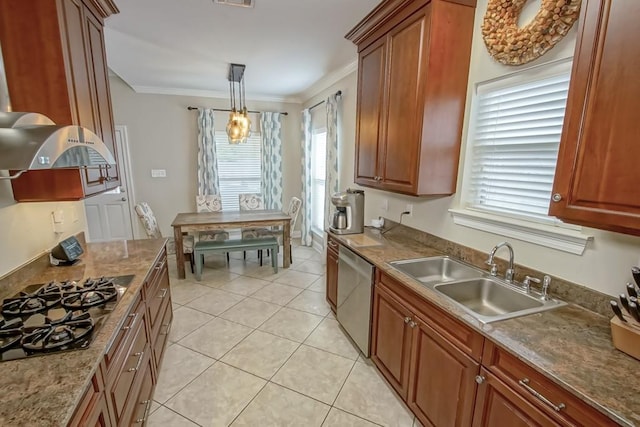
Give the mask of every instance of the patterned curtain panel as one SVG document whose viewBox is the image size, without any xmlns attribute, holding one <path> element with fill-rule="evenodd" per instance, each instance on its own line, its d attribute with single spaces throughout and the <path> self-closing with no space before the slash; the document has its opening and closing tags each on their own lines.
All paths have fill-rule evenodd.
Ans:
<svg viewBox="0 0 640 427">
<path fill-rule="evenodd" d="M 264 197 L 265 209 L 282 209 L 282 195 L 283 191 L 282 176 L 282 156 L 281 123 L 280 114 L 275 112 L 263 112 L 260 116 L 260 121 L 262 145 L 262 166 L 261 192 Z"/>
<path fill-rule="evenodd" d="M 309 109 L 302 110 L 302 135 L 301 142 L 302 154 L 301 158 L 302 182 L 302 188 L 301 197 L 302 201 L 301 216 L 301 244 L 305 246 L 312 246 L 311 224 L 312 222 L 311 201 L 312 197 L 312 161 L 311 157 L 312 153 L 312 141 L 311 114 Z"/>
<path fill-rule="evenodd" d="M 331 195 L 339 191 L 338 133 L 339 107 L 339 95 L 333 94 L 325 100 L 326 109 L 327 127 L 326 148 L 327 152 L 326 163 L 325 200 L 324 204 L 325 208 L 325 227 L 329 227 L 331 205 Z"/>
<path fill-rule="evenodd" d="M 210 109 L 198 109 L 197 125 L 198 129 L 197 185 L 198 189 L 198 195 L 215 195 L 220 194 L 215 138 L 214 137 L 214 111 Z"/>
</svg>

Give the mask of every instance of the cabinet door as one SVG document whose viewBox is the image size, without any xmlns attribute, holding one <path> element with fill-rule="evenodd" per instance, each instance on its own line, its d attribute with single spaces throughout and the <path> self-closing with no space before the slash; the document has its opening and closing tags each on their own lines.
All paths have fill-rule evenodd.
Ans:
<svg viewBox="0 0 640 427">
<path fill-rule="evenodd" d="M 374 298 L 372 330 L 371 358 L 381 372 L 402 398 L 406 401 L 408 388 L 410 355 L 413 328 L 410 325 L 412 313 L 397 301 L 377 283 L 374 293 Z"/>
<path fill-rule="evenodd" d="M 336 313 L 337 301 L 337 292 L 338 270 L 338 245 L 329 238 L 328 243 L 326 267 L 326 298 L 333 312 Z M 332 245 L 336 245 L 334 250 Z"/>
<path fill-rule="evenodd" d="M 479 371 L 479 364 L 470 358 L 442 337 L 437 332 L 422 321 L 414 316 L 412 325 L 415 329 L 412 349 L 410 383 L 407 403 L 424 426 L 467 426 L 471 424 L 477 384 L 475 378 Z"/>
<path fill-rule="evenodd" d="M 636 77 L 640 65 L 640 26 L 636 25 L 640 17 L 640 2 L 629 0 L 591 0 L 584 2 L 575 54 L 567 107 L 553 191 L 561 200 L 551 203 L 550 214 L 571 222 L 617 231 L 640 235 L 640 194 L 638 190 L 640 146 L 637 142 L 640 128 L 637 111 L 640 107 L 640 80 Z"/>
<path fill-rule="evenodd" d="M 384 77 L 385 73 L 386 49 L 385 39 L 384 38 L 360 52 L 359 59 L 358 86 L 358 100 L 355 178 L 356 183 L 367 185 L 378 185 L 379 163 L 382 156 L 380 142 L 380 128 L 383 121 L 382 115 Z"/>
<path fill-rule="evenodd" d="M 396 191 L 413 192 L 417 183 L 420 143 L 420 133 L 424 103 L 424 97 L 421 83 L 425 76 L 423 49 L 428 45 L 428 19 L 431 8 L 428 6 L 416 16 L 404 22 L 390 33 L 387 40 L 388 63 L 386 115 L 386 125 L 383 138 L 385 142 L 381 174 L 384 187 Z"/>
<path fill-rule="evenodd" d="M 478 387 L 473 422 L 473 427 L 505 427 L 558 426 L 552 419 L 548 417 L 510 388 L 482 367 L 481 372 L 481 383 Z"/>
<path fill-rule="evenodd" d="M 114 158 L 118 158 L 115 142 L 115 130 L 113 120 L 105 49 L 103 24 L 87 9 L 85 9 L 86 40 L 87 54 L 87 64 L 90 70 L 92 87 L 93 111 L 96 133 L 102 140 L 114 156 Z M 102 171 L 104 177 L 106 189 L 114 188 L 119 185 L 119 177 L 117 164 L 108 167 Z"/>
</svg>

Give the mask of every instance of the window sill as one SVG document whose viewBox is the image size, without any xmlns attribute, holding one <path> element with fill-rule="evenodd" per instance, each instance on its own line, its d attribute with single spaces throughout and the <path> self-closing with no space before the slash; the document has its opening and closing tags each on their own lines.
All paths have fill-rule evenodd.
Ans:
<svg viewBox="0 0 640 427">
<path fill-rule="evenodd" d="M 484 213 L 467 209 L 449 209 L 455 224 L 520 240 L 574 254 L 582 255 L 588 242 L 593 239 L 593 236 L 583 234 L 580 229 L 572 229 L 542 224 Z"/>
</svg>

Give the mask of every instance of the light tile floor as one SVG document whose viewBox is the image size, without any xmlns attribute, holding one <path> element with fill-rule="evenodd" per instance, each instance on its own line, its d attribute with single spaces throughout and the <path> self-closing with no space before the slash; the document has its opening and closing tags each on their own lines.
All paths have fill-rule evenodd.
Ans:
<svg viewBox="0 0 640 427">
<path fill-rule="evenodd" d="M 262 268 L 258 265 L 255 252 L 247 253 L 247 260 L 242 260 L 242 253 L 232 254 L 231 264 L 227 266 L 222 257 L 208 257 L 202 279 L 198 282 L 187 270 L 187 279 L 177 280 L 175 258 L 169 256 L 174 318 L 149 420 L 148 426 L 337 426 L 420 426 L 418 422 L 379 374 L 370 361 L 363 357 L 338 324 L 325 300 L 325 281 L 322 255 L 310 248 L 293 246 L 294 262 L 290 268 L 274 274 L 267 257 Z"/>
</svg>

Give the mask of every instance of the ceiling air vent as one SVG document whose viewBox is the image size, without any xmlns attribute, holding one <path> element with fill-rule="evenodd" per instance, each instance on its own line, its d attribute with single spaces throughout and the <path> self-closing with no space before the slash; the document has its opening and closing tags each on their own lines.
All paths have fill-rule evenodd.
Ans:
<svg viewBox="0 0 640 427">
<path fill-rule="evenodd" d="M 215 3 L 232 6 L 245 7 L 250 8 L 254 7 L 255 0 L 214 0 Z"/>
</svg>

